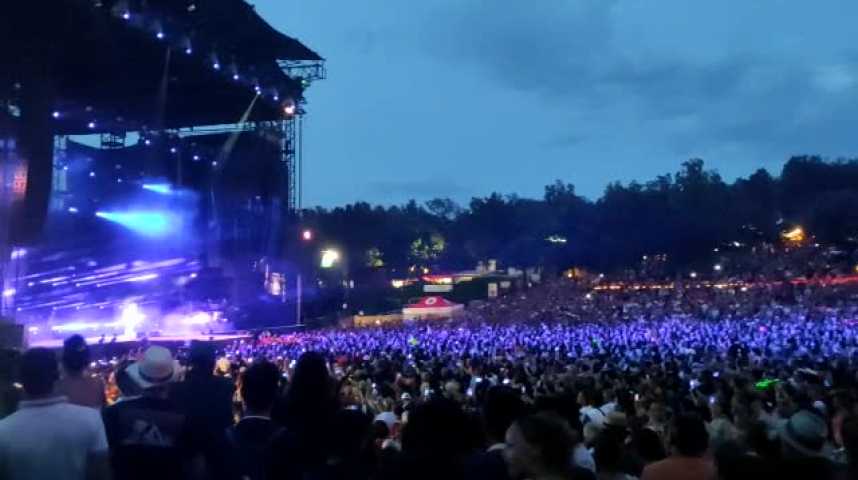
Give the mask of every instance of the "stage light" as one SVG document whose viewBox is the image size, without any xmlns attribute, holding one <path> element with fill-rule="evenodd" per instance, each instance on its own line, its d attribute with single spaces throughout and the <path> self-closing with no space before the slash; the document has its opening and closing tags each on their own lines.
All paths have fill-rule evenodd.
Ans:
<svg viewBox="0 0 858 480">
<path fill-rule="evenodd" d="M 117 183 L 121 183 L 123 182 L 122 178 L 117 178 Z"/>
<path fill-rule="evenodd" d="M 52 117 L 55 119 L 61 118 L 60 117 L 61 115 L 59 111 L 55 111 L 52 113 Z"/>
<path fill-rule="evenodd" d="M 151 141 L 149 139 L 147 139 L 143 141 L 146 146 L 150 146 L 151 145 Z"/>
<path fill-rule="evenodd" d="M 170 184 L 162 183 L 158 183 L 156 184 L 143 184 L 142 188 L 159 194 L 168 195 L 172 193 L 172 188 Z"/>
<path fill-rule="evenodd" d="M 127 11 L 122 14 L 122 18 L 125 20 L 130 20 L 131 16 L 131 13 Z"/>
<path fill-rule="evenodd" d="M 273 98 L 274 101 L 279 101 L 279 95 L 277 95 L 275 94 Z"/>
<path fill-rule="evenodd" d="M 88 128 L 90 129 L 94 129 L 96 127 L 96 123 L 94 121 L 90 121 L 87 125 Z"/>
<path fill-rule="evenodd" d="M 100 218 L 116 223 L 131 230 L 146 236 L 155 237 L 164 236 L 176 230 L 180 225 L 178 219 L 174 216 L 166 212 L 150 211 L 107 212 L 99 211 L 95 215 Z"/>
<path fill-rule="evenodd" d="M 320 267 L 324 268 L 332 268 L 340 259 L 340 253 L 336 250 L 332 249 L 322 250 L 322 255 Z"/>
<path fill-rule="evenodd" d="M 70 170 L 68 169 L 70 168 L 66 165 L 67 166 L 63 166 L 63 170 L 66 171 Z"/>
<path fill-rule="evenodd" d="M 211 163 L 212 167 L 217 167 L 218 165 L 217 161 L 212 161 Z"/>
<path fill-rule="evenodd" d="M 235 73 L 232 77 L 235 81 L 239 80 L 240 77 L 239 74 Z"/>
<path fill-rule="evenodd" d="M 312 240 L 313 236 L 313 234 L 311 230 L 307 229 L 302 232 L 302 236 L 303 240 L 308 241 Z"/>
<path fill-rule="evenodd" d="M 191 47 L 187 47 L 185 50 L 186 55 L 190 55 L 194 52 L 193 51 Z"/>
<path fill-rule="evenodd" d="M 254 88 L 257 94 L 260 94 L 262 90 L 260 86 L 256 85 Z"/>
<path fill-rule="evenodd" d="M 284 106 L 283 110 L 284 112 L 287 116 L 291 116 L 295 114 L 296 110 L 296 106 L 293 104 L 289 104 Z"/>
<path fill-rule="evenodd" d="M 722 270 L 722 266 L 719 264 L 715 264 L 713 268 L 716 271 L 720 271 Z"/>
<path fill-rule="evenodd" d="M 193 155 L 192 159 L 194 160 L 192 161 L 199 161 L 200 159 L 199 155 Z"/>
<path fill-rule="evenodd" d="M 219 62 L 214 62 L 213 64 L 213 68 L 216 70 L 220 70 L 221 66 Z"/>
<path fill-rule="evenodd" d="M 89 177 L 92 178 L 94 178 L 96 175 L 94 171 L 90 171 L 89 173 Z"/>
<path fill-rule="evenodd" d="M 695 272 L 691 272 L 690 275 L 691 278 L 693 279 L 697 278 L 697 273 Z"/>
<path fill-rule="evenodd" d="M 177 150 L 175 147 L 171 147 L 170 149 L 170 153 L 176 154 Z"/>
<path fill-rule="evenodd" d="M 123 327 L 123 336 L 130 338 L 135 338 L 136 336 L 137 328 L 142 324 L 145 319 L 145 315 L 140 310 L 138 304 L 131 302 L 122 307 L 120 315 L 116 322 L 117 326 Z"/>
<path fill-rule="evenodd" d="M 78 208 L 74 207 L 70 207 L 67 209 L 68 213 L 70 213 L 75 214 L 79 212 Z"/>
<path fill-rule="evenodd" d="M 14 288 L 8 288 L 4 290 L 3 289 L 2 296 L 8 298 L 14 296 L 17 292 L 18 291 Z"/>
<path fill-rule="evenodd" d="M 165 35 L 163 32 L 159 31 L 156 35 L 156 38 L 160 40 L 164 39 Z"/>
</svg>

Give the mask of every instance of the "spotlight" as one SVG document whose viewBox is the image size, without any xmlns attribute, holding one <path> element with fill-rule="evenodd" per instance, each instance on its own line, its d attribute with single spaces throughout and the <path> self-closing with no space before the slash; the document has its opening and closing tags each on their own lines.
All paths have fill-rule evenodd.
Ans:
<svg viewBox="0 0 858 480">
<path fill-rule="evenodd" d="M 150 146 L 151 145 L 151 141 L 149 139 L 145 139 L 144 143 L 146 146 Z"/>
<path fill-rule="evenodd" d="M 131 14 L 129 11 L 125 11 L 122 15 L 122 18 L 125 20 L 130 20 L 131 16 Z"/>
<path fill-rule="evenodd" d="M 291 116 L 295 114 L 296 112 L 296 108 L 294 104 L 289 104 L 284 106 L 283 110 L 284 112 L 287 116 Z"/>
<path fill-rule="evenodd" d="M 311 230 L 307 229 L 302 232 L 302 236 L 303 240 L 308 241 L 312 240 L 313 236 L 313 234 Z"/>
<path fill-rule="evenodd" d="M 79 212 L 78 208 L 74 207 L 70 207 L 67 209 L 68 213 L 70 213 L 75 214 Z"/>
<path fill-rule="evenodd" d="M 123 182 L 122 178 L 117 178 L 117 183 L 121 183 Z"/>
<path fill-rule="evenodd" d="M 175 147 L 171 147 L 170 149 L 170 153 L 176 154 L 177 150 Z"/>
<path fill-rule="evenodd" d="M 273 98 L 274 101 L 279 101 L 279 95 L 277 95 L 275 94 Z"/>
<path fill-rule="evenodd" d="M 193 155 L 192 159 L 194 160 L 192 161 L 199 161 L 200 159 L 199 155 Z"/>
<path fill-rule="evenodd" d="M 61 115 L 59 111 L 55 111 L 52 113 L 52 117 L 55 119 L 61 118 L 60 117 Z"/>
<path fill-rule="evenodd" d="M 96 123 L 94 121 L 90 121 L 87 125 L 88 128 L 90 129 L 94 129 L 96 127 Z"/>
<path fill-rule="evenodd" d="M 259 87 L 258 85 L 254 87 L 255 90 L 257 94 L 261 93 L 262 90 L 260 86 Z"/>
<path fill-rule="evenodd" d="M 212 167 L 217 167 L 218 164 L 217 161 L 212 161 L 211 163 Z"/>
<path fill-rule="evenodd" d="M 92 178 L 94 178 L 96 175 L 94 171 L 90 171 L 89 173 L 89 177 Z"/>
<path fill-rule="evenodd" d="M 234 73 L 232 77 L 235 81 L 239 80 L 240 77 L 238 73 Z"/>
<path fill-rule="evenodd" d="M 216 70 L 220 70 L 221 66 L 219 62 L 214 62 L 213 64 L 213 68 Z"/>
<path fill-rule="evenodd" d="M 163 37 L 165 36 L 163 32 L 160 31 L 156 34 L 156 38 L 160 40 L 165 38 Z"/>
<path fill-rule="evenodd" d="M 186 55 L 190 55 L 194 52 L 193 51 L 191 47 L 187 47 L 185 50 Z"/>
</svg>

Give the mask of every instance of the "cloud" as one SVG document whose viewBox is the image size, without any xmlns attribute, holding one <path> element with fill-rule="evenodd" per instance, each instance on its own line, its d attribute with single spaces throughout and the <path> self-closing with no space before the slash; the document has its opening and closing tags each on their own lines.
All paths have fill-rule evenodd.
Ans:
<svg viewBox="0 0 858 480">
<path fill-rule="evenodd" d="M 812 38 L 797 46 L 780 46 L 766 40 L 779 34 L 779 13 L 726 2 L 721 17 L 710 18 L 715 26 L 699 23 L 699 35 L 680 37 L 689 31 L 659 31 L 659 24 L 670 25 L 672 13 L 668 4 L 650 4 L 652 12 L 635 12 L 634 20 L 648 28 L 642 31 L 633 27 L 624 3 L 598 0 L 543 0 L 536 2 L 497 2 L 485 1 L 448 3 L 437 15 L 450 20 L 434 22 L 428 50 L 447 61 L 480 69 L 493 80 L 517 91 L 535 93 L 546 103 L 572 111 L 591 124 L 565 134 L 580 140 L 580 129 L 617 121 L 620 115 L 633 119 L 652 141 L 661 142 L 672 151 L 746 145 L 749 150 L 779 151 L 809 146 L 809 132 L 821 136 L 819 143 L 822 150 L 830 145 L 858 150 L 858 137 L 832 122 L 858 122 L 858 111 L 841 106 L 858 104 L 858 63 L 854 54 L 835 42 L 815 45 Z M 717 23 L 732 20 L 744 26 L 759 21 L 756 32 L 717 30 Z M 547 142 L 548 149 L 565 146 L 563 140 Z M 687 18 L 691 24 L 707 19 Z M 710 29 L 717 38 L 706 38 Z M 637 18 L 650 13 L 651 18 Z"/>
</svg>

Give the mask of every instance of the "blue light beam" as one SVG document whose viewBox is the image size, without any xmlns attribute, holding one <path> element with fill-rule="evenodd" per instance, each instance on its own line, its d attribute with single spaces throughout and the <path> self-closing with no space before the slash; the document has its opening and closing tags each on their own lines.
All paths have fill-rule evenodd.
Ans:
<svg viewBox="0 0 858 480">
<path fill-rule="evenodd" d="M 170 184 L 162 183 L 155 183 L 151 184 L 143 184 L 142 187 L 143 189 L 164 195 L 169 195 L 173 193 L 172 187 Z"/>
<path fill-rule="evenodd" d="M 98 217 L 118 224 L 142 235 L 150 237 L 161 237 L 175 233 L 180 229 L 181 223 L 178 217 L 173 214 L 165 212 L 141 211 L 113 212 L 106 212 L 100 211 L 95 214 Z"/>
</svg>

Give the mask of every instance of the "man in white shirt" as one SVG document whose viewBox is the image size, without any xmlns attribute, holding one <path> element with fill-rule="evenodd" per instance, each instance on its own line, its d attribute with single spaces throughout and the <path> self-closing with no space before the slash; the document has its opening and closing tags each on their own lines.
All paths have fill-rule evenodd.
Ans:
<svg viewBox="0 0 858 480">
<path fill-rule="evenodd" d="M 64 397 L 54 395 L 54 386 L 59 377 L 58 366 L 55 354 L 51 350 L 35 348 L 26 352 L 20 359 L 20 376 L 26 396 L 25 401 L 20 402 L 18 411 L 0 421 L 0 478 L 11 480 L 82 480 L 87 479 L 102 480 L 110 477 L 107 456 L 108 449 L 104 426 L 98 410 L 69 404 Z"/>
</svg>

